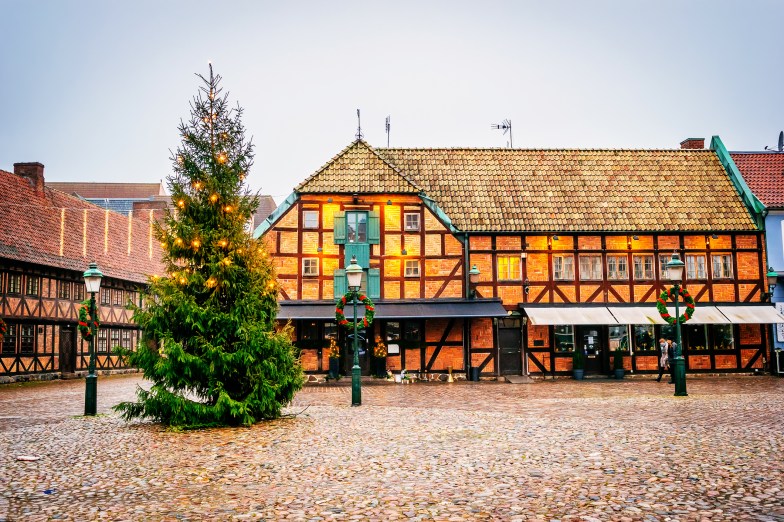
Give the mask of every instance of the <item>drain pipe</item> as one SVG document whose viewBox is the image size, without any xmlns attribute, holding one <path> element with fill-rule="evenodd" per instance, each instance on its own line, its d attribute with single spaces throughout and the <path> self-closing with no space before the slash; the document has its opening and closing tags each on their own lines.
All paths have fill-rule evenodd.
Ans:
<svg viewBox="0 0 784 522">
<path fill-rule="evenodd" d="M 464 338 L 464 367 L 466 375 L 466 380 L 470 380 L 470 371 L 471 331 L 470 324 L 471 318 L 464 318 L 463 332 Z M 470 283 L 468 271 L 469 271 L 469 252 L 470 244 L 468 232 L 463 232 L 463 239 L 464 267 L 463 271 L 464 281 L 464 297 L 469 300 L 470 294 Z"/>
</svg>

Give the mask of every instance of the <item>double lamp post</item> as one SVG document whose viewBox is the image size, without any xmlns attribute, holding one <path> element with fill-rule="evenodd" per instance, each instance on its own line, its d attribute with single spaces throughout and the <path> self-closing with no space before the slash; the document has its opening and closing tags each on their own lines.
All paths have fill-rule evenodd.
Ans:
<svg viewBox="0 0 784 522">
<path fill-rule="evenodd" d="M 97 409 L 97 376 L 95 372 L 96 363 L 95 350 L 95 339 L 97 335 L 95 294 L 100 291 L 100 286 L 103 275 L 98 268 L 95 262 L 89 264 L 88 270 L 84 272 L 83 276 L 85 283 L 85 291 L 91 294 L 89 309 L 90 321 L 88 325 L 91 334 L 88 339 L 89 353 L 89 359 L 88 374 L 86 378 L 86 387 L 84 415 L 96 415 Z"/>
</svg>

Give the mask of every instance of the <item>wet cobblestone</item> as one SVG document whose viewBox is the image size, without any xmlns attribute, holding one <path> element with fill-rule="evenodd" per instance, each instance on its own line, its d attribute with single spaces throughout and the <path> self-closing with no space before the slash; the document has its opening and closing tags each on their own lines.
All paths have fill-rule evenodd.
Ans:
<svg viewBox="0 0 784 522">
<path fill-rule="evenodd" d="M 132 397 L 139 375 L 99 378 L 99 416 L 83 418 L 84 380 L 0 385 L 0 521 L 37 520 L 364 520 L 689 521 L 784 520 L 784 380 L 770 377 L 689 378 L 689 398 L 672 397 L 672 386 L 651 381 L 549 381 L 523 385 L 495 383 L 422 383 L 407 385 L 363 383 L 363 406 L 352 409 L 350 383 L 307 385 L 287 411 L 290 417 L 252 427 L 175 433 L 149 423 L 126 423 L 109 410 L 112 405 Z M 17 460 L 21 455 L 38 460 Z"/>
</svg>

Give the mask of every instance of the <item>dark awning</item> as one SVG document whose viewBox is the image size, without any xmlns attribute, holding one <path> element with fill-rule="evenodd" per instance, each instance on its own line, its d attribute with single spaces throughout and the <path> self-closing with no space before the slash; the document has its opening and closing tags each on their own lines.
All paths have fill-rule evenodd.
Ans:
<svg viewBox="0 0 784 522">
<path fill-rule="evenodd" d="M 384 301 L 375 303 L 375 319 L 435 318 L 440 317 L 472 318 L 485 317 L 506 317 L 508 313 L 498 299 L 477 299 L 475 300 L 426 300 Z M 335 304 L 331 302 L 284 301 L 279 303 L 280 307 L 277 319 L 283 320 L 296 319 L 305 320 L 335 320 Z M 347 317 L 352 314 L 351 304 L 347 304 L 344 311 Z M 364 308 L 360 302 L 358 308 L 358 314 L 364 314 Z"/>
</svg>

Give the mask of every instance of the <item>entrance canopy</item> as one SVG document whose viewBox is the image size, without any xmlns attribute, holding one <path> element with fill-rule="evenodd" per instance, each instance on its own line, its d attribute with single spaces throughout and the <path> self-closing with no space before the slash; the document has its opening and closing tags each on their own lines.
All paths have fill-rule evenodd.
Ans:
<svg viewBox="0 0 784 522">
<path fill-rule="evenodd" d="M 446 318 L 506 317 L 508 313 L 504 308 L 499 299 L 474 299 L 424 300 L 381 301 L 375 304 L 375 319 Z M 279 305 L 279 312 L 277 318 L 281 320 L 335 320 L 335 303 L 320 301 L 281 301 Z M 353 313 L 351 304 L 347 303 L 344 312 L 347 318 Z M 358 303 L 357 315 L 364 315 L 364 308 L 362 304 Z"/>
<path fill-rule="evenodd" d="M 612 325 L 619 324 L 607 308 L 599 306 L 581 306 L 541 307 L 532 307 L 526 306 L 524 309 L 532 325 L 596 325 L 605 324 Z"/>
</svg>

